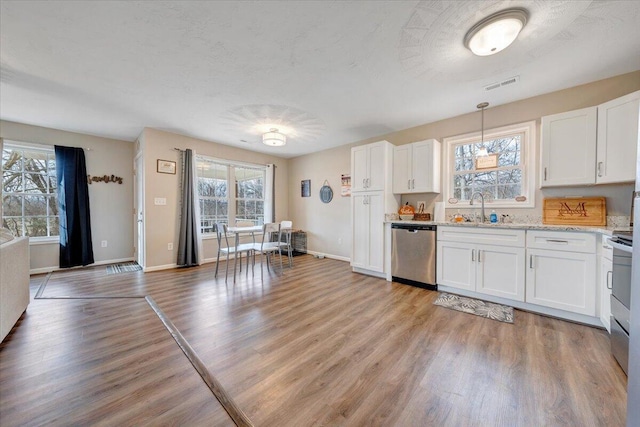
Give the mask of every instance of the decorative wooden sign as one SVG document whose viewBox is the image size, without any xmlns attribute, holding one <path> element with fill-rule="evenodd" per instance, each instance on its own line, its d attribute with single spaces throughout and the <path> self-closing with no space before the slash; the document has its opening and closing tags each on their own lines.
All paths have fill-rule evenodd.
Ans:
<svg viewBox="0 0 640 427">
<path fill-rule="evenodd" d="M 566 198 L 548 198 L 544 199 L 543 210 L 543 224 L 556 225 L 604 226 L 606 226 L 606 197 L 568 197 Z"/>
<path fill-rule="evenodd" d="M 92 184 L 92 182 L 102 182 L 107 183 L 112 182 L 116 183 L 121 184 L 123 183 L 123 179 L 124 178 L 113 175 L 95 176 L 87 175 L 88 184 Z"/>
<path fill-rule="evenodd" d="M 482 156 L 476 157 L 476 170 L 496 168 L 498 164 L 498 154 L 491 154 L 493 155 Z"/>
</svg>

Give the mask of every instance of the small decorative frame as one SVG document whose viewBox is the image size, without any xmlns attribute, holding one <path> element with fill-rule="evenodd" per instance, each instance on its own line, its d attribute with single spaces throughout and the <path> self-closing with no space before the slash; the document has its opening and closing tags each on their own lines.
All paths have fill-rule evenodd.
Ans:
<svg viewBox="0 0 640 427">
<path fill-rule="evenodd" d="M 157 173 L 172 174 L 176 174 L 176 163 L 175 161 L 171 161 L 158 159 L 157 162 Z"/>
<path fill-rule="evenodd" d="M 496 153 L 491 155 L 478 157 L 476 159 L 476 170 L 489 169 L 498 167 L 498 156 Z"/>
<path fill-rule="evenodd" d="M 350 197 L 351 195 L 351 175 L 349 174 L 342 174 L 341 177 L 341 196 L 344 197 Z"/>
<path fill-rule="evenodd" d="M 301 197 L 310 197 L 311 195 L 310 184 L 310 180 L 302 180 L 301 183 Z"/>
</svg>

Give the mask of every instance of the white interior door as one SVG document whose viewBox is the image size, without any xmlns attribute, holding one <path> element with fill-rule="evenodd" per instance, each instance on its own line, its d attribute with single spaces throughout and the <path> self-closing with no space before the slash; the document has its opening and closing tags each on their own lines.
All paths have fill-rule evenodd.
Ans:
<svg viewBox="0 0 640 427">
<path fill-rule="evenodd" d="M 135 205 L 134 216 L 134 259 L 140 266 L 145 267 L 144 253 L 145 255 L 144 244 L 145 240 L 144 235 L 144 170 L 143 155 L 136 156 L 134 163 L 134 177 L 135 181 L 134 194 L 134 201 Z"/>
</svg>

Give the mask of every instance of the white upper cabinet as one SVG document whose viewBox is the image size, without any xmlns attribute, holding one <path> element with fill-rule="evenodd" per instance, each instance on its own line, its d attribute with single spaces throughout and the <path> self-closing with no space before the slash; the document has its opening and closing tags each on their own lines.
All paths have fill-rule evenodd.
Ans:
<svg viewBox="0 0 640 427">
<path fill-rule="evenodd" d="M 631 182 L 636 179 L 636 154 L 638 142 L 638 128 L 640 108 L 640 90 L 628 95 L 613 100 L 598 106 L 597 157 L 597 172 L 596 183 L 604 183 Z"/>
<path fill-rule="evenodd" d="M 597 106 L 563 113 L 542 117 L 541 156 L 540 186 L 544 187 L 595 184 L 596 138 L 597 114 Z"/>
<path fill-rule="evenodd" d="M 634 181 L 636 172 L 636 154 L 638 142 L 640 103 L 640 90 L 598 106 L 542 117 L 540 187 L 604 184 Z"/>
<path fill-rule="evenodd" d="M 391 158 L 390 150 L 391 144 L 386 141 L 379 142 L 365 145 L 352 148 L 352 163 L 351 167 L 352 173 L 352 192 L 385 190 L 385 185 L 386 175 L 390 173 L 386 164 L 386 160 Z"/>
<path fill-rule="evenodd" d="M 441 189 L 440 176 L 440 166 L 441 146 L 440 142 L 434 139 L 421 141 L 394 147 L 393 178 L 393 193 L 397 194 L 416 193 L 440 193 Z"/>
</svg>

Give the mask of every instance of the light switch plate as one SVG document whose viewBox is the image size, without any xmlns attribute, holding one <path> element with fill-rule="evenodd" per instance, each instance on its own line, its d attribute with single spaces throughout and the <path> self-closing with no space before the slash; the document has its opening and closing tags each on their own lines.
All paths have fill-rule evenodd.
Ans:
<svg viewBox="0 0 640 427">
<path fill-rule="evenodd" d="M 166 198 L 163 198 L 157 197 L 155 198 L 154 199 L 154 204 L 157 205 L 166 205 Z"/>
</svg>

